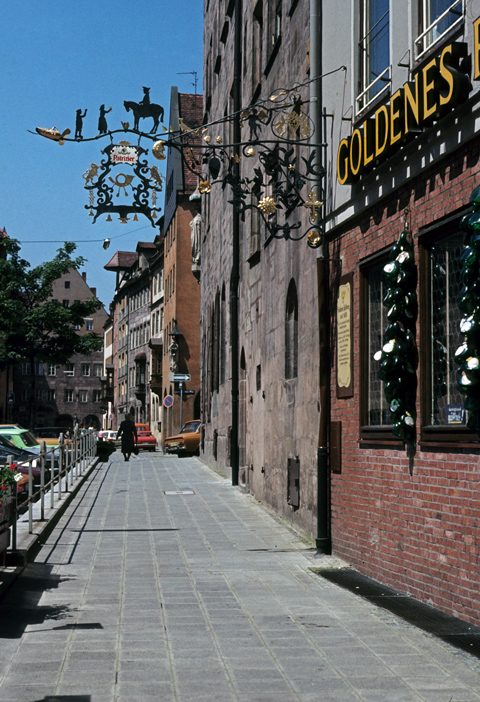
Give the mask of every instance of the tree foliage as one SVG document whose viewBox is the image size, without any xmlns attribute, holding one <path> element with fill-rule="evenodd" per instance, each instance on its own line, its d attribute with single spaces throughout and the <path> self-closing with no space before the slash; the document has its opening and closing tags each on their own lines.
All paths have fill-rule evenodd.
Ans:
<svg viewBox="0 0 480 702">
<path fill-rule="evenodd" d="M 0 370 L 28 361 L 33 366 L 34 361 L 64 364 L 75 354 L 88 354 L 102 348 L 103 339 L 93 332 L 80 334 L 75 330 L 75 326 L 83 326 L 85 318 L 102 308 L 102 303 L 94 296 L 84 301 L 75 301 L 67 308 L 53 298 L 53 283 L 72 269 L 78 270 L 86 260 L 82 257 L 71 258 L 77 245 L 67 241 L 52 260 L 31 269 L 29 262 L 20 256 L 20 246 L 16 240 L 5 238 L 0 241 Z"/>
</svg>

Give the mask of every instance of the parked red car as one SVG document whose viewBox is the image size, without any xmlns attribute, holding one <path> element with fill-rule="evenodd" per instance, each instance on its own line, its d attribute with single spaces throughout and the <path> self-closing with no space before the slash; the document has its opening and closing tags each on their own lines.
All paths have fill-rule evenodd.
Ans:
<svg viewBox="0 0 480 702">
<path fill-rule="evenodd" d="M 153 434 L 149 431 L 137 430 L 137 441 L 136 445 L 138 449 L 142 449 L 152 451 L 156 451 L 157 445 L 157 441 Z"/>
</svg>

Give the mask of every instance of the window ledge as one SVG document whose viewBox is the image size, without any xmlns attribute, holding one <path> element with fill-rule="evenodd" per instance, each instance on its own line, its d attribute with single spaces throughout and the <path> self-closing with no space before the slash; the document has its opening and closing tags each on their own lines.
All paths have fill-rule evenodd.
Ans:
<svg viewBox="0 0 480 702">
<path fill-rule="evenodd" d="M 367 426 L 360 426 L 360 437 L 358 441 L 358 445 L 361 449 L 370 446 L 386 447 L 394 449 L 404 449 L 404 442 L 393 435 L 391 426 Z"/>
</svg>

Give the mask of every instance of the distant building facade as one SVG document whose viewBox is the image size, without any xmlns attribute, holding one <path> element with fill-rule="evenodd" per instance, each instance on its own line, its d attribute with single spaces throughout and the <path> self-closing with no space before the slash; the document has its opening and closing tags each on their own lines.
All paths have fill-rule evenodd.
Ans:
<svg viewBox="0 0 480 702">
<path fill-rule="evenodd" d="M 72 428 L 77 422 L 82 429 L 92 427 L 97 430 L 102 427 L 101 390 L 101 378 L 104 373 L 104 354 L 102 349 L 87 356 L 76 354 L 65 365 L 39 362 L 35 364 L 36 386 L 36 395 L 35 399 L 37 426 L 59 426 Z M 96 295 L 96 289 L 88 286 L 85 274 L 72 269 L 53 283 L 53 297 L 67 307 L 75 300 L 85 300 Z M 13 368 L 13 388 L 15 397 L 11 417 L 15 421 L 27 427 L 29 421 L 30 375 L 30 364 L 26 362 Z M 103 338 L 103 327 L 108 315 L 103 308 L 84 320 L 83 326 L 77 330 L 79 334 L 94 332 Z"/>
<path fill-rule="evenodd" d="M 164 412 L 164 437 L 178 432 L 185 421 L 199 418 L 200 408 L 200 287 L 197 279 L 192 272 L 192 222 L 200 211 L 200 198 L 193 197 L 197 184 L 197 177 L 186 167 L 177 149 L 169 148 L 167 160 L 164 229 L 164 323 L 162 357 L 162 401 L 168 395 L 174 398 L 173 405 Z M 179 131 L 181 122 L 186 128 L 195 129 L 201 127 L 203 106 L 202 95 L 179 94 L 176 88 L 171 89 L 170 126 L 174 131 Z M 182 384 L 182 396 L 179 384 L 173 379 L 176 374 L 190 375 L 190 380 Z"/>
</svg>

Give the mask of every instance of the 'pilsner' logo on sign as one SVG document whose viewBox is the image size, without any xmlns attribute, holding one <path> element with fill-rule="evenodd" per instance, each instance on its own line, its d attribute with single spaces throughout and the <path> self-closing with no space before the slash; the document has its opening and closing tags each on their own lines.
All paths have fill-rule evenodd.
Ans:
<svg viewBox="0 0 480 702">
<path fill-rule="evenodd" d="M 349 138 L 343 139 L 340 143 L 337 155 L 337 176 L 340 184 L 352 183 L 364 172 L 373 166 L 375 162 L 386 157 L 390 151 L 422 131 L 423 127 L 428 126 L 439 119 L 455 105 L 466 100 L 472 88 L 469 76 L 470 62 L 466 43 L 454 42 L 443 48 L 439 56 L 430 58 L 415 75 L 412 81 L 407 82 L 391 96 L 389 104 L 378 107 L 374 114 L 357 127 Z M 474 80 L 480 79 L 480 18 L 474 22 Z"/>
</svg>

